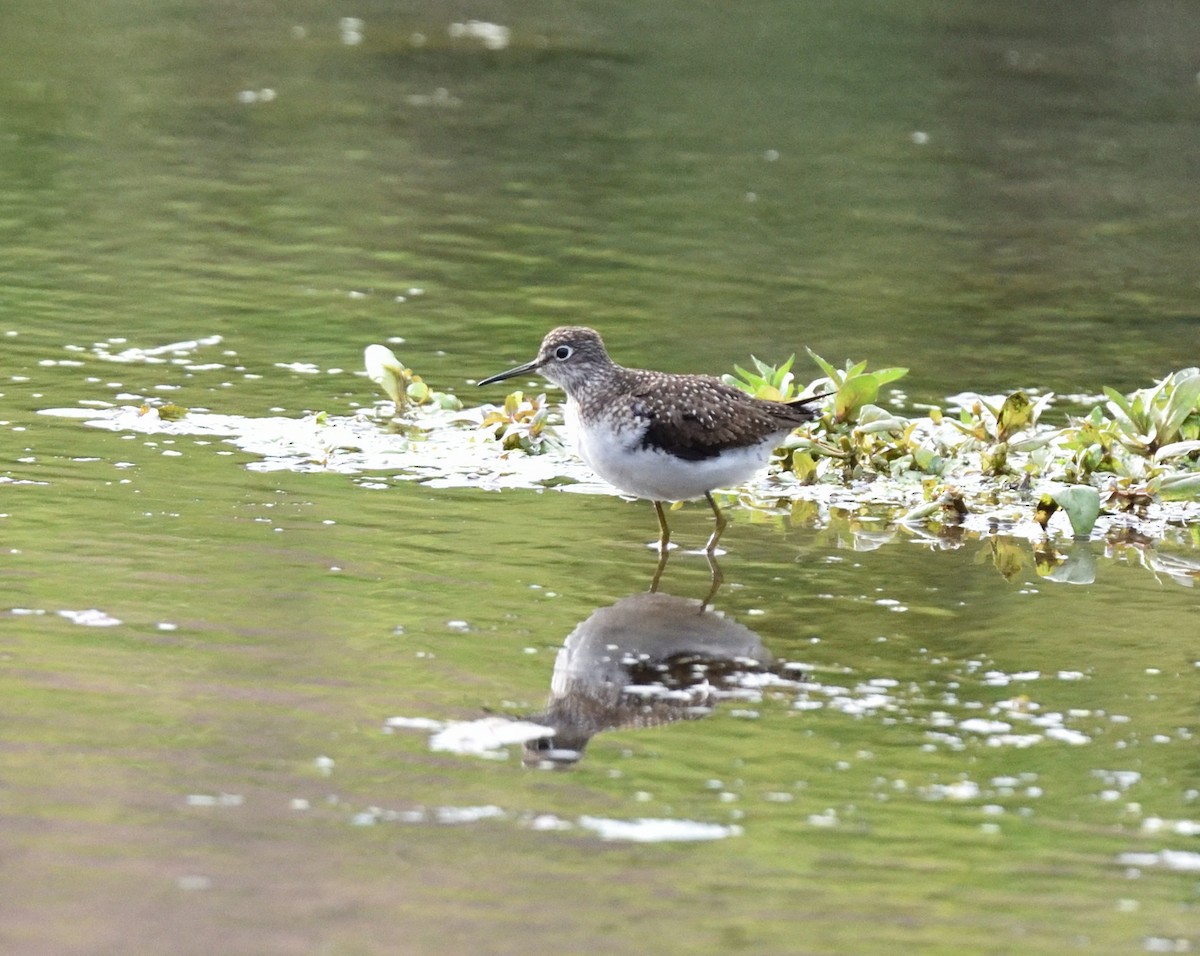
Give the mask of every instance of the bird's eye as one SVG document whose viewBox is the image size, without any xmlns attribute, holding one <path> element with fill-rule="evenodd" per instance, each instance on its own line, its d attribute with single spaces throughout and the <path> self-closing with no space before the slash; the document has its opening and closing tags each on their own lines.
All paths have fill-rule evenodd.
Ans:
<svg viewBox="0 0 1200 956">
<path fill-rule="evenodd" d="M 569 346 L 565 345 L 561 345 L 554 351 L 555 358 L 559 360 L 565 360 L 573 354 L 573 349 Z"/>
</svg>

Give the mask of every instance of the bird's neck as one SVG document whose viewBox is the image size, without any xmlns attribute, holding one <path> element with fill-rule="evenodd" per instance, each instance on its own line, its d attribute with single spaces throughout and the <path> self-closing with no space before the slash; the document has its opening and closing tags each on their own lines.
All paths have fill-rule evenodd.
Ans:
<svg viewBox="0 0 1200 956">
<path fill-rule="evenodd" d="M 585 417 L 593 417 L 597 411 L 614 403 L 622 395 L 628 392 L 635 377 L 634 370 L 627 369 L 614 363 L 610 363 L 603 367 L 594 368 L 588 373 L 560 383 L 566 393 L 569 400 L 576 405 Z"/>
</svg>

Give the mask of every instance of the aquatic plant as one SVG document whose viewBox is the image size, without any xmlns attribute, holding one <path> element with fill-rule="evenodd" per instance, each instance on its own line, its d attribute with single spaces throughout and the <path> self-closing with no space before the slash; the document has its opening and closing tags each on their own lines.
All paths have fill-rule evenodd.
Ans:
<svg viewBox="0 0 1200 956">
<path fill-rule="evenodd" d="M 1189 368 L 1170 374 L 1150 388 L 1138 390 L 1126 396 L 1109 387 L 1103 389 L 1109 400 L 1106 407 L 1117 426 L 1117 439 L 1133 452 L 1157 456 L 1177 443 L 1187 447 L 1171 449 L 1169 457 L 1184 454 L 1194 455 L 1200 447 L 1200 383 L 1200 368 Z"/>
<path fill-rule="evenodd" d="M 809 355 L 825 374 L 826 379 L 814 382 L 812 388 L 823 390 L 826 381 L 835 394 L 833 421 L 837 424 L 856 422 L 868 408 L 873 408 L 882 386 L 901 378 L 909 372 L 907 368 L 895 367 L 866 372 L 867 361 L 853 363 L 848 360 L 844 369 L 839 370 L 812 350 L 807 349 Z"/>
<path fill-rule="evenodd" d="M 848 363 L 840 370 L 809 349 L 810 356 L 826 372 L 826 378 L 815 380 L 804 391 L 797 388 L 792 370 L 795 354 L 778 366 L 772 366 L 752 355 L 755 372 L 735 365 L 735 375 L 724 375 L 723 381 L 758 398 L 788 402 L 803 394 L 832 394 L 834 401 L 828 404 L 818 422 L 797 432 L 784 443 L 779 467 L 789 471 L 804 483 L 812 483 L 822 476 L 821 459 L 838 463 L 847 476 L 853 475 L 862 465 L 888 473 L 907 455 L 901 467 L 907 467 L 915 457 L 922 458 L 917 467 L 936 467 L 933 457 L 919 454 L 913 440 L 916 426 L 901 417 L 874 404 L 883 385 L 903 377 L 908 369 L 890 368 L 867 373 L 866 362 Z"/>
<path fill-rule="evenodd" d="M 1074 418 L 1055 437 L 1064 454 L 1063 467 L 1068 479 L 1081 482 L 1102 481 L 1109 505 L 1128 512 L 1143 508 L 1151 500 L 1185 500 L 1200 497 L 1200 370 L 1190 367 L 1167 376 L 1150 388 L 1137 390 L 1126 396 L 1106 387 L 1107 402 L 1090 410 L 1086 415 Z"/>
<path fill-rule="evenodd" d="M 722 376 L 722 381 L 726 384 L 740 389 L 757 398 L 776 401 L 791 401 L 799 396 L 791 370 L 795 359 L 794 354 L 779 366 L 771 366 L 752 355 L 751 360 L 756 370 L 752 372 L 737 365 L 733 366 L 736 374 Z"/>
<path fill-rule="evenodd" d="M 364 362 L 368 377 L 382 388 L 395 404 L 396 414 L 402 414 L 409 405 L 432 405 L 445 410 L 460 410 L 463 406 L 461 400 L 455 395 L 431 389 L 420 376 L 404 365 L 388 347 L 376 344 L 365 347 Z"/>
<path fill-rule="evenodd" d="M 168 402 L 154 405 L 147 403 L 139 406 L 139 415 L 156 414 L 161 421 L 168 422 L 178 421 L 184 418 L 188 413 L 188 409 L 175 403 Z"/>
<path fill-rule="evenodd" d="M 736 498 L 756 519 L 823 528 L 838 546 L 868 551 L 900 538 L 935 548 L 958 548 L 974 539 L 1002 575 L 1019 577 L 1031 566 L 1051 580 L 1085 583 L 1093 578 L 1099 546 L 1107 558 L 1139 563 L 1156 575 L 1194 588 L 1200 580 L 1200 371 L 1187 368 L 1117 400 L 1111 392 L 1058 425 L 1042 420 L 1052 398 L 1018 391 L 1006 396 L 951 396 L 953 412 L 927 407 L 910 417 L 897 408 L 866 401 L 903 370 L 868 371 L 861 362 L 837 369 L 819 362 L 824 375 L 801 388 L 790 361 L 774 367 L 755 359 L 752 371 L 738 369 L 750 389 L 774 388 L 781 397 L 846 388 L 840 417 L 837 400 L 824 400 L 820 417 L 787 437 L 768 474 L 739 487 Z M 380 469 L 441 487 L 540 488 L 592 478 L 586 468 L 560 451 L 555 403 L 515 391 L 501 404 L 448 412 L 435 405 L 417 377 L 383 347 L 367 351 L 374 375 L 406 413 L 383 428 L 368 408 L 346 418 L 321 412 L 300 418 L 245 418 L 159 403 L 99 409 L 46 409 L 45 413 L 83 420 L 96 427 L 142 434 L 220 436 L 270 463 L 267 468 L 326 469 L 362 476 L 373 487 Z M 1061 554 L 1052 545 L 1067 520 L 1076 541 Z M 873 389 L 851 384 L 862 375 L 877 375 Z M 998 446 L 1004 446 L 1004 468 L 996 468 Z"/>
<path fill-rule="evenodd" d="M 1035 509 L 1035 521 L 1045 530 L 1049 520 L 1055 511 L 1061 508 L 1067 515 L 1076 538 L 1085 538 L 1089 536 L 1100 513 L 1100 497 L 1097 489 L 1089 485 L 1072 485 L 1061 488 L 1053 488 L 1042 495 Z"/>
<path fill-rule="evenodd" d="M 507 450 L 520 449 L 531 454 L 541 453 L 549 445 L 556 447 L 558 443 L 547 430 L 549 407 L 544 393 L 530 399 L 518 390 L 507 396 L 503 405 L 487 410 L 479 427 L 481 431 L 488 433 Z"/>
</svg>

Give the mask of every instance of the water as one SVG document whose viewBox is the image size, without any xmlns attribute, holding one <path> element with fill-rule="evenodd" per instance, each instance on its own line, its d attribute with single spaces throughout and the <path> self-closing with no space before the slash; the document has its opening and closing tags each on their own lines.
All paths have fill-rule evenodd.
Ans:
<svg viewBox="0 0 1200 956">
<path fill-rule="evenodd" d="M 518 742 L 479 756 L 430 747 L 439 735 L 547 719 L 560 649 L 650 587 L 652 509 L 594 493 L 436 486 L 346 467 L 349 451 L 326 452 L 313 411 L 339 419 L 379 399 L 359 370 L 364 345 L 386 341 L 432 383 L 477 401 L 467 382 L 529 357 L 546 328 L 570 320 L 600 326 L 621 361 L 719 373 L 753 353 L 774 361 L 801 349 L 913 368 L 904 385 L 913 399 L 1031 384 L 1070 393 L 1136 387 L 1196 360 L 1196 12 L 1174 4 L 907 7 L 767 4 L 755 9 L 495 3 L 479 11 L 363 3 L 345 25 L 324 4 L 155 5 L 69 4 L 50 22 L 39 5 L 9 5 L 0 60 L 0 331 L 4 331 L 0 743 L 0 942 L 19 953 L 595 952 L 797 953 L 1194 951 L 1200 818 L 1194 530 L 1170 529 L 1162 541 L 1053 542 L 1093 583 L 1078 587 L 1043 576 L 1028 540 L 971 533 L 930 541 L 815 503 L 755 511 L 732 504 L 715 608 L 742 639 L 760 642 L 768 667 L 708 660 L 708 686 L 686 665 L 656 719 L 597 721 L 582 757 L 566 770 L 526 767 Z M 297 424 L 286 463 L 226 434 L 98 429 L 44 410 L 147 399 L 210 410 L 277 437 L 272 416 Z M 703 558 L 675 553 L 660 587 L 685 617 L 710 586 Z M 685 552 L 708 535 L 708 509 L 690 505 L 670 519 Z M 505 50 L 448 30 L 473 16 L 511 28 Z M 191 339 L 182 356 L 127 353 Z"/>
</svg>

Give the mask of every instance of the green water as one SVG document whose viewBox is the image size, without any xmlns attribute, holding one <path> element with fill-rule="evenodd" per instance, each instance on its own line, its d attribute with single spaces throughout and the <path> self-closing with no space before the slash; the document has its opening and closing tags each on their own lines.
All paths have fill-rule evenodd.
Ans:
<svg viewBox="0 0 1200 956">
<path fill-rule="evenodd" d="M 822 953 L 1189 952 L 1200 946 L 1200 693 L 1194 529 L 1075 545 L 1075 560 L 1096 562 L 1094 583 L 1075 587 L 1042 577 L 1025 540 L 895 536 L 870 551 L 872 524 L 803 505 L 788 517 L 732 507 L 715 608 L 754 633 L 793 679 L 733 694 L 704 718 L 598 732 L 569 770 L 436 750 L 429 731 L 386 726 L 390 717 L 450 722 L 542 714 L 563 640 L 596 612 L 650 587 L 651 507 L 595 494 L 445 488 L 307 463 L 279 469 L 218 437 L 98 430 L 44 409 L 161 399 L 248 419 L 350 414 L 379 398 L 359 370 L 364 345 L 387 341 L 431 382 L 477 401 L 467 382 L 528 358 L 547 327 L 567 321 L 596 325 L 626 363 L 721 373 L 753 353 L 775 361 L 808 345 L 827 357 L 910 367 L 909 397 L 937 402 L 960 389 L 1138 387 L 1197 360 L 1198 11 L 1182 4 L 719 4 L 491 3 L 477 9 L 371 2 L 341 12 L 319 3 L 111 3 L 7 4 L 0 33 L 0 434 L 0 950 L 16 953 Z M 713 841 L 604 840 L 588 820 L 689 822 L 721 828 Z M 678 552 L 665 569 L 662 592 L 696 600 L 710 584 L 704 560 Z M 473 16 L 512 28 L 505 50 L 448 31 Z M 710 530 L 704 507 L 671 515 L 677 541 L 694 548 Z M 159 363 L 107 355 L 218 336 Z"/>
</svg>

